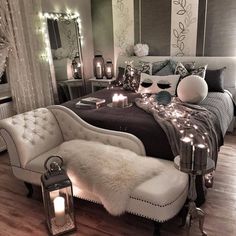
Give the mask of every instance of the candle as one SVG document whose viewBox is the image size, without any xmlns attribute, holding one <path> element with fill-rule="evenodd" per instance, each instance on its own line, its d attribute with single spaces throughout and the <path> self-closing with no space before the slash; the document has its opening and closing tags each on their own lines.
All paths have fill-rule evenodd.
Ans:
<svg viewBox="0 0 236 236">
<path fill-rule="evenodd" d="M 63 197 L 59 196 L 57 197 L 53 200 L 55 215 L 55 222 L 57 226 L 61 226 L 65 225 L 66 222 L 65 217 L 65 199 Z"/>
<path fill-rule="evenodd" d="M 192 160 L 193 144 L 193 140 L 191 138 L 187 137 L 184 137 L 180 139 L 180 167 L 186 169 L 192 169 Z"/>
<path fill-rule="evenodd" d="M 126 96 L 124 96 L 124 106 L 128 106 L 128 97 Z"/>
<path fill-rule="evenodd" d="M 107 78 L 112 78 L 111 67 L 107 67 L 106 70 L 106 74 Z"/>
<path fill-rule="evenodd" d="M 123 108 L 124 108 L 124 97 L 121 93 L 119 96 L 118 94 L 118 107 Z"/>
<path fill-rule="evenodd" d="M 112 106 L 114 107 L 125 108 L 123 107 L 128 106 L 128 100 L 127 96 L 125 96 L 121 94 L 117 95 L 119 94 L 114 94 L 112 98 Z"/>
<path fill-rule="evenodd" d="M 112 98 L 112 106 L 114 107 L 118 107 L 118 103 L 119 99 L 118 94 L 114 94 Z"/>
<path fill-rule="evenodd" d="M 55 190 L 50 192 L 50 198 L 52 202 L 56 197 L 60 196 L 59 195 L 59 190 Z"/>
<path fill-rule="evenodd" d="M 194 170 L 202 170 L 206 169 L 207 163 L 208 151 L 206 145 L 202 144 L 197 144 L 199 145 L 194 145 Z"/>
<path fill-rule="evenodd" d="M 102 68 L 100 63 L 98 62 L 96 66 L 96 77 L 98 78 L 102 78 Z"/>
</svg>

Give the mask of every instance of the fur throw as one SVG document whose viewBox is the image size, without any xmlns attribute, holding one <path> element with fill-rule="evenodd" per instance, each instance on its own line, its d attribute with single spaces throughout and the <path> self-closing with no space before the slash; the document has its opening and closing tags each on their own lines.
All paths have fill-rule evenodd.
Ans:
<svg viewBox="0 0 236 236">
<path fill-rule="evenodd" d="M 93 141 L 79 140 L 73 140 L 61 144 L 58 154 L 63 157 L 66 169 L 69 176 L 73 183 L 81 189 L 91 192 L 99 197 L 102 203 L 109 213 L 113 215 L 119 215 L 125 212 L 129 197 L 135 187 L 147 180 L 160 173 L 165 168 L 163 164 L 158 161 L 158 159 L 151 158 L 140 156 L 129 150 Z"/>
</svg>

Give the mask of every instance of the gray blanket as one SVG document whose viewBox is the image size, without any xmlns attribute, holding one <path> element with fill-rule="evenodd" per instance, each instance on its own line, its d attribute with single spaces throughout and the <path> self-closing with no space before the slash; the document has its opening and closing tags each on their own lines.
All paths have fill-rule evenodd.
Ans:
<svg viewBox="0 0 236 236">
<path fill-rule="evenodd" d="M 180 143 L 180 138 L 183 136 L 189 136 L 193 138 L 195 144 L 203 143 L 208 145 L 209 151 L 209 155 L 216 163 L 218 155 L 218 142 L 217 133 L 214 125 L 214 121 L 216 118 L 214 114 L 205 108 L 201 106 L 184 103 L 182 103 L 179 99 L 175 98 L 170 104 L 165 107 L 161 105 L 156 105 L 155 101 L 150 98 L 148 104 L 138 97 L 135 101 L 136 105 L 141 108 L 147 112 L 152 114 L 154 118 L 159 124 L 162 128 L 166 134 L 171 147 L 172 151 L 175 156 L 179 155 Z"/>
</svg>

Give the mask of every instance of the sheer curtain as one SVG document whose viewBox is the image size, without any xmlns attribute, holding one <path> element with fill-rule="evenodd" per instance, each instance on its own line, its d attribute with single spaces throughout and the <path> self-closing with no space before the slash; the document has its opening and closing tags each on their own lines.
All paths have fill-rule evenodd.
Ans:
<svg viewBox="0 0 236 236">
<path fill-rule="evenodd" d="M 44 35 L 40 33 L 41 27 L 41 21 L 39 17 L 39 13 L 41 10 L 41 1 L 37 0 L 0 0 L 0 12 L 1 16 L 0 33 L 0 38 L 2 43 L 0 47 L 1 52 L 0 60 L 3 61 L 5 56 L 2 52 L 8 52 L 8 67 L 7 71 L 14 103 L 17 113 L 21 113 L 27 111 L 40 107 L 44 107 L 54 103 L 52 82 L 48 60 L 40 56 L 45 50 Z"/>
</svg>

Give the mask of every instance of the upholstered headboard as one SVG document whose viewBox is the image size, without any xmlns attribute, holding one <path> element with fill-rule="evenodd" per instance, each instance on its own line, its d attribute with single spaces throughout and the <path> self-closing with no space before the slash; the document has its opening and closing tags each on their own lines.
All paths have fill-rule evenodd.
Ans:
<svg viewBox="0 0 236 236">
<path fill-rule="evenodd" d="M 117 62 L 117 69 L 119 66 L 124 67 L 125 67 L 125 62 L 128 61 L 137 61 L 152 62 L 156 62 L 165 60 L 170 58 L 175 61 L 179 62 L 195 62 L 196 66 L 206 64 L 208 65 L 208 69 L 218 69 L 224 67 L 225 65 L 227 69 L 225 70 L 224 77 L 224 88 L 229 90 L 233 95 L 236 99 L 236 57 L 183 57 L 153 56 L 138 57 L 132 56 L 133 57 L 119 56 Z"/>
</svg>

